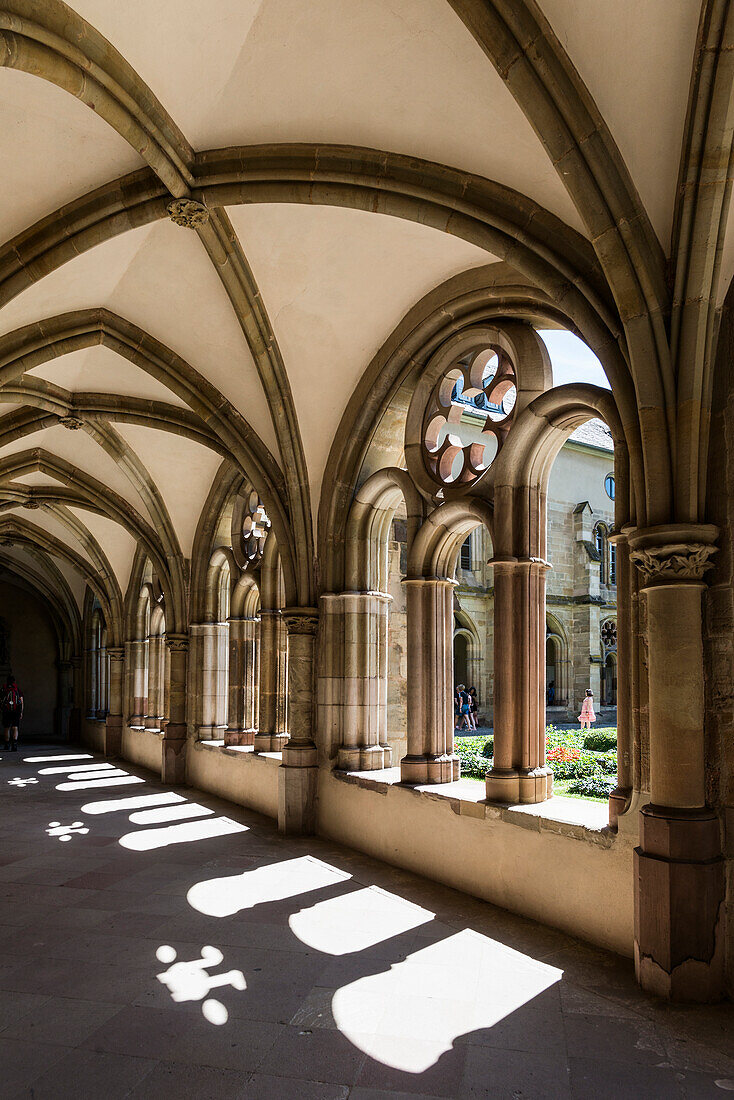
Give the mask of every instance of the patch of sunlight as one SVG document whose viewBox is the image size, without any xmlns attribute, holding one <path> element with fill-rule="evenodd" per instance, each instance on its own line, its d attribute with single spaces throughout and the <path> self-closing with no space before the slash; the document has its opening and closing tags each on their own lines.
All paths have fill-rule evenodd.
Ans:
<svg viewBox="0 0 734 1100">
<path fill-rule="evenodd" d="M 119 844 L 128 849 L 138 851 L 148 851 L 176 844 L 186 843 L 248 831 L 248 827 L 223 817 L 202 821 L 187 822 L 162 828 L 142 830 L 125 834 L 119 840 Z"/>
<path fill-rule="evenodd" d="M 31 756 L 23 758 L 23 763 L 42 763 L 55 761 L 84 760 L 91 760 L 94 758 L 89 754 L 67 754 L 65 755 L 60 754 L 51 756 Z"/>
<path fill-rule="evenodd" d="M 259 904 L 282 900 L 351 879 L 351 875 L 310 856 L 303 856 L 250 870 L 238 875 L 202 881 L 192 886 L 187 895 L 187 899 L 193 908 L 206 915 L 220 917 L 230 916 Z"/>
<path fill-rule="evenodd" d="M 99 778 L 95 781 L 73 781 L 57 784 L 56 790 L 63 791 L 68 791 L 98 789 L 105 787 L 117 786 L 143 783 L 144 779 L 137 777 L 124 774 L 118 777 L 111 777 Z"/>
<path fill-rule="evenodd" d="M 528 1003 L 560 980 L 564 971 L 535 960 L 474 931 L 467 929 L 415 952 L 386 972 L 364 977 L 337 990 L 332 1001 L 332 1013 L 339 1030 L 364 1053 L 383 1064 L 405 1072 L 422 1073 L 437 1062 L 458 1036 L 493 1026 Z"/>
<path fill-rule="evenodd" d="M 141 796 L 134 796 L 118 799 L 112 799 L 88 803 L 82 806 L 82 812 L 93 815 L 121 811 L 125 812 L 136 809 L 151 806 L 160 806 L 175 803 L 187 802 L 184 797 L 174 793 L 163 792 Z"/>
<path fill-rule="evenodd" d="M 83 773 L 85 775 L 101 771 L 119 770 L 109 763 L 95 763 L 87 765 L 67 764 L 62 766 L 52 767 L 40 768 L 38 774 L 43 775 L 75 773 L 83 774 L 80 771 L 83 767 Z"/>
<path fill-rule="evenodd" d="M 103 774 L 90 768 L 76 769 L 68 773 L 68 779 L 72 781 L 83 781 L 101 779 L 105 779 L 109 777 L 126 776 L 130 774 L 126 770 L 119 767 L 110 766 Z"/>
<path fill-rule="evenodd" d="M 193 803 L 186 803 L 178 805 L 156 809 L 148 809 L 130 814 L 129 819 L 131 823 L 140 825 L 157 824 L 188 818 L 194 818 L 212 815 L 214 810 Z"/>
<path fill-rule="evenodd" d="M 202 1001 L 202 1013 L 207 1021 L 217 1026 L 225 1025 L 229 1015 L 225 1006 L 220 1002 L 207 996 L 214 989 L 229 986 L 236 990 L 243 991 L 248 987 L 241 970 L 231 970 L 223 974 L 211 975 L 207 972 L 208 968 L 220 965 L 224 957 L 220 950 L 209 945 L 202 947 L 200 958 L 184 962 L 176 962 L 177 952 L 171 945 L 161 945 L 156 952 L 156 959 L 165 965 L 170 964 L 169 969 L 156 975 L 157 979 L 168 988 L 173 1002 Z"/>
<path fill-rule="evenodd" d="M 375 886 L 372 886 L 320 902 L 289 917 L 289 927 L 301 942 L 326 954 L 341 955 L 361 951 L 433 920 L 435 915 L 419 906 Z"/>
</svg>

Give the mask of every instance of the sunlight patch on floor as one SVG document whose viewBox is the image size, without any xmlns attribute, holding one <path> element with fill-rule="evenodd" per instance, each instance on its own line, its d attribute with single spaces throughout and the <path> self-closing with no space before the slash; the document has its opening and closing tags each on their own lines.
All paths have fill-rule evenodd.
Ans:
<svg viewBox="0 0 734 1100">
<path fill-rule="evenodd" d="M 369 1057 L 404 1072 L 421 1073 L 436 1063 L 460 1035 L 493 1026 L 561 980 L 563 971 L 530 958 L 479 933 L 467 929 L 417 951 L 383 973 L 367 976 L 338 989 L 332 1000 L 332 1013 L 339 1030 Z"/>
<path fill-rule="evenodd" d="M 414 929 L 434 919 L 434 914 L 406 900 L 375 886 L 371 886 L 338 897 L 325 900 L 291 915 L 288 925 L 301 942 L 326 954 L 343 955 L 364 950 L 386 940 Z"/>
<path fill-rule="evenodd" d="M 159 824 L 189 818 L 195 818 L 213 815 L 213 810 L 195 803 L 185 803 L 173 806 L 142 810 L 130 814 L 129 819 L 131 823 L 142 825 Z"/>
<path fill-rule="evenodd" d="M 125 812 L 146 807 L 167 805 L 186 802 L 184 796 L 171 792 L 161 792 L 161 793 L 98 801 L 84 804 L 81 808 L 82 813 L 95 815 L 116 812 Z"/>
<path fill-rule="evenodd" d="M 132 851 L 148 851 L 173 845 L 249 831 L 248 827 L 224 817 L 207 820 L 187 822 L 156 829 L 146 829 L 124 834 L 119 841 L 120 845 Z"/>
<path fill-rule="evenodd" d="M 206 915 L 221 917 L 229 916 L 257 905 L 281 900 L 348 880 L 352 876 L 311 856 L 303 856 L 247 871 L 239 875 L 213 879 L 197 883 L 188 891 L 187 898 L 193 908 Z"/>
</svg>

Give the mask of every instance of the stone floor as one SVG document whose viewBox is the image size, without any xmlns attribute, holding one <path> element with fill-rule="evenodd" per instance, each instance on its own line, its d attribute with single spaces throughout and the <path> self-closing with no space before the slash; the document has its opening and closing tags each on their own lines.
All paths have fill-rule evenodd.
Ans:
<svg viewBox="0 0 734 1100">
<path fill-rule="evenodd" d="M 603 1098 L 717 1097 L 734 1090 L 734 1008 L 687 1009 L 666 1006 L 640 994 L 629 961 L 584 946 L 566 936 L 325 841 L 282 839 L 268 820 L 188 789 L 170 790 L 139 770 L 36 745 L 0 759 L 0 1096 L 46 1098 L 245 1098 L 249 1100 L 377 1100 L 382 1097 Z"/>
</svg>

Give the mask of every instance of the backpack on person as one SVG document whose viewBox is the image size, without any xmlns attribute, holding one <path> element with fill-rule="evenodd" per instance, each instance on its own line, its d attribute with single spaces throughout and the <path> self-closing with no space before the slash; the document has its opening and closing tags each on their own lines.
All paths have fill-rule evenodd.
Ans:
<svg viewBox="0 0 734 1100">
<path fill-rule="evenodd" d="M 16 683 L 6 686 L 3 697 L 2 704 L 2 710 L 16 710 L 20 708 L 22 696 Z"/>
</svg>

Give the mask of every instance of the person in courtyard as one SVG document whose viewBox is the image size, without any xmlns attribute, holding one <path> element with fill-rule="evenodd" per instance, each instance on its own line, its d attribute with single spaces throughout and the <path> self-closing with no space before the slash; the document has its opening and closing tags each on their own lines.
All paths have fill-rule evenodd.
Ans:
<svg viewBox="0 0 734 1100">
<path fill-rule="evenodd" d="M 476 688 L 472 686 L 467 690 L 470 698 L 470 719 L 472 728 L 476 730 L 478 727 L 478 698 Z"/>
<path fill-rule="evenodd" d="M 555 701 L 555 685 L 554 681 L 551 681 L 548 686 L 547 691 L 547 705 L 553 705 Z"/>
<path fill-rule="evenodd" d="M 18 686 L 13 675 L 8 675 L 5 687 L 2 692 L 1 706 L 2 714 L 2 722 L 5 738 L 5 750 L 17 751 L 19 729 L 23 711 L 23 695 Z"/>
<path fill-rule="evenodd" d="M 584 698 L 579 719 L 581 725 L 581 729 L 589 730 L 592 723 L 596 721 L 596 717 L 594 709 L 593 691 L 587 688 L 585 698 Z"/>
<path fill-rule="evenodd" d="M 459 704 L 460 723 L 457 729 L 472 729 L 471 718 L 471 698 L 464 685 L 460 683 L 457 687 L 457 692 Z"/>
</svg>

